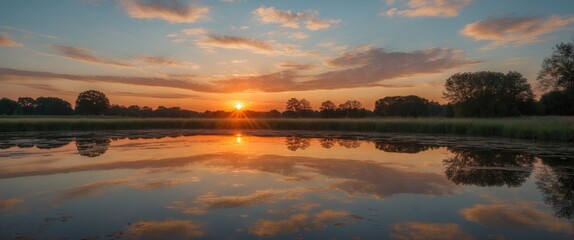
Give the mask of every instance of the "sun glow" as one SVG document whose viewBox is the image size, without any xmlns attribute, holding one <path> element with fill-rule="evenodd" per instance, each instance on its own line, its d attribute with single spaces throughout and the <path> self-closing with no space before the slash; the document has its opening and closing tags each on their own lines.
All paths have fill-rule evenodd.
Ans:
<svg viewBox="0 0 574 240">
<path fill-rule="evenodd" d="M 236 111 L 237 110 L 241 110 L 243 108 L 243 104 L 241 103 L 236 103 L 235 106 Z"/>
</svg>

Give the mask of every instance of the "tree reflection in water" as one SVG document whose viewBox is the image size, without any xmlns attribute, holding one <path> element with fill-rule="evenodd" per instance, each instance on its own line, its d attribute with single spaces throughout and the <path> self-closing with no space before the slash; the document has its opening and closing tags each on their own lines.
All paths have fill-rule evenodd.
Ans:
<svg viewBox="0 0 574 240">
<path fill-rule="evenodd" d="M 286 143 L 288 149 L 292 151 L 295 151 L 299 149 L 304 150 L 309 147 L 310 147 L 310 139 L 293 136 L 287 136 L 286 139 L 285 143 Z"/>
<path fill-rule="evenodd" d="M 375 147 L 380 150 L 387 152 L 398 153 L 404 153 L 415 154 L 424 151 L 428 150 L 437 149 L 438 146 L 427 144 L 422 144 L 418 142 L 410 142 L 390 141 L 375 141 Z"/>
<path fill-rule="evenodd" d="M 91 157 L 97 157 L 103 154 L 107 151 L 109 146 L 111 142 L 110 138 L 103 136 L 87 136 L 81 137 L 76 138 L 76 145 L 78 153 L 82 156 Z"/>
<path fill-rule="evenodd" d="M 445 166 L 445 173 L 447 178 L 456 184 L 483 186 L 496 186 L 501 187 L 505 185 L 509 187 L 518 187 L 522 185 L 530 175 L 534 167 L 535 158 L 529 155 L 505 152 L 501 152 L 486 150 L 462 149 L 448 149 L 455 155 L 442 161 Z"/>
<path fill-rule="evenodd" d="M 542 162 L 544 165 L 536 176 L 537 180 L 536 182 L 538 189 L 542 192 L 545 203 L 551 205 L 555 214 L 558 218 L 565 218 L 570 220 L 574 220 L 574 164 L 571 159 L 547 158 L 542 158 Z"/>
</svg>

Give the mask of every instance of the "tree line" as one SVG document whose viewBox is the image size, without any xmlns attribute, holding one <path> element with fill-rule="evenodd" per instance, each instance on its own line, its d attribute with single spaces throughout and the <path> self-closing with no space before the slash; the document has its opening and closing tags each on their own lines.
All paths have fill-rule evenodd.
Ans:
<svg viewBox="0 0 574 240">
<path fill-rule="evenodd" d="M 450 117 L 506 117 L 530 115 L 574 115 L 574 41 L 558 44 L 551 55 L 544 60 L 537 77 L 539 89 L 544 92 L 539 101 L 535 100 L 532 88 L 521 73 L 512 71 L 506 73 L 485 71 L 457 73 L 446 79 L 442 97 L 449 101 L 445 105 L 417 96 L 389 96 L 377 100 L 372 111 L 364 108 L 358 100 L 349 100 L 338 105 L 329 100 L 322 102 L 318 110 L 314 110 L 308 100 L 293 98 L 287 100 L 284 111 L 273 110 L 265 112 L 251 111 L 242 111 L 242 116 L 253 118 L 276 118 L 280 117 L 291 118 L 358 118 L 380 116 L 421 117 L 437 116 Z M 225 111 L 211 111 L 199 112 L 182 109 L 178 107 L 168 107 L 160 106 L 155 110 L 149 107 L 111 105 L 105 94 L 94 90 L 79 93 L 73 109 L 71 103 L 57 97 L 39 97 L 35 99 L 28 97 L 23 97 L 13 100 L 6 98 L 0 98 L 0 115 L 102 115 L 136 117 L 201 118 L 224 118 L 235 116 L 233 112 Z"/>
</svg>

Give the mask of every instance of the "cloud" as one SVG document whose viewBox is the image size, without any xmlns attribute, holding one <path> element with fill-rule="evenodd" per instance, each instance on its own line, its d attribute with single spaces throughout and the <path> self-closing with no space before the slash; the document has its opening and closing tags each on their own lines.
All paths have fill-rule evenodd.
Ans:
<svg viewBox="0 0 574 240">
<path fill-rule="evenodd" d="M 197 21 L 209 13 L 210 9 L 207 7 L 188 3 L 184 3 L 179 0 L 171 0 L 167 1 L 163 0 L 120 0 L 120 3 L 130 17 L 141 19 L 161 19 L 173 23 L 192 23 Z"/>
<path fill-rule="evenodd" d="M 301 64 L 293 62 L 284 62 L 279 65 L 279 66 L 283 68 L 286 68 L 300 70 L 311 70 L 317 68 L 317 65 L 311 64 Z"/>
<path fill-rule="evenodd" d="M 282 27 L 287 28 L 299 29 L 301 24 L 304 24 L 308 30 L 314 31 L 329 28 L 336 24 L 340 23 L 341 19 L 320 19 L 318 11 L 294 12 L 290 10 L 282 10 L 271 7 L 266 8 L 262 6 L 252 11 L 252 12 L 258 19 L 261 23 L 268 24 L 274 23 L 278 24 Z"/>
<path fill-rule="evenodd" d="M 137 56 L 136 58 L 141 61 L 148 64 L 157 65 L 161 65 L 174 67 L 190 69 L 197 69 L 198 67 L 197 65 L 189 62 L 186 62 L 166 57 L 156 56 L 147 55 Z"/>
<path fill-rule="evenodd" d="M 204 35 L 208 33 L 209 31 L 207 29 L 201 28 L 187 28 L 189 29 L 184 29 L 180 31 L 182 33 L 186 35 L 192 36 L 199 35 Z"/>
<path fill-rule="evenodd" d="M 256 39 L 224 35 L 215 35 L 211 34 L 197 41 L 198 46 L 205 48 L 211 48 L 215 47 L 217 48 L 238 49 L 242 49 L 251 50 L 255 52 L 262 53 L 270 53 L 274 51 L 272 46 L 266 42 Z"/>
<path fill-rule="evenodd" d="M 88 49 L 71 46 L 61 45 L 52 45 L 51 47 L 61 56 L 76 60 L 85 62 L 89 63 L 104 64 L 123 67 L 130 67 L 131 65 L 113 60 L 100 58 L 94 55 L 93 51 Z"/>
<path fill-rule="evenodd" d="M 225 93 L 251 91 L 268 92 L 301 91 L 324 89 L 335 89 L 380 86 L 385 87 L 382 81 L 395 78 L 442 72 L 478 62 L 466 59 L 460 50 L 444 48 L 434 48 L 409 52 L 390 52 L 380 48 L 372 48 L 365 51 L 350 53 L 345 53 L 340 56 L 327 60 L 327 64 L 335 68 L 334 70 L 312 75 L 301 75 L 297 69 L 288 69 L 277 72 L 219 79 L 208 82 L 195 82 L 199 77 L 190 78 L 177 76 L 167 77 L 137 77 L 76 75 L 29 71 L 0 68 L 0 82 L 15 81 L 45 79 L 62 79 L 89 82 L 101 82 L 118 83 L 147 86 L 157 86 L 177 88 L 201 92 Z M 263 42 L 234 37 L 230 38 L 220 37 L 213 40 L 211 46 L 240 47 L 256 49 L 263 52 L 268 51 L 270 45 Z M 274 50 L 282 53 L 287 50 Z"/>
<path fill-rule="evenodd" d="M 206 233 L 202 228 L 202 226 L 191 221 L 185 220 L 166 220 L 164 221 L 140 221 L 131 224 L 127 231 L 127 234 L 135 239 L 188 239 L 205 237 Z"/>
<path fill-rule="evenodd" d="M 309 35 L 302 32 L 288 32 L 284 34 L 289 38 L 300 40 L 306 39 L 310 37 Z"/>
<path fill-rule="evenodd" d="M 470 208 L 463 209 L 460 211 L 467 220 L 483 225 L 504 228 L 540 229 L 555 232 L 565 232 L 574 233 L 572 226 L 568 221 L 562 221 L 556 218 L 549 212 L 543 211 L 537 208 L 535 204 L 531 202 L 521 201 L 516 201 L 512 202 L 495 202 L 487 204 L 478 204 Z"/>
<path fill-rule="evenodd" d="M 400 10 L 396 8 L 392 8 L 384 12 L 381 12 L 381 15 L 391 17 L 396 15 L 410 17 L 436 17 L 447 18 L 454 17 L 458 16 L 461 9 L 471 4 L 474 0 L 408 0 L 407 4 L 407 8 Z M 387 1 L 387 6 L 392 4 L 396 1 Z"/>
<path fill-rule="evenodd" d="M 173 93 L 158 93 L 140 92 L 134 93 L 136 92 L 115 91 L 111 95 L 119 96 L 138 97 L 152 98 L 169 99 L 202 99 L 204 98 L 198 95 L 181 94 Z M 77 93 L 71 91 L 69 95 L 77 95 Z"/>
<path fill-rule="evenodd" d="M 531 43 L 544 41 L 543 36 L 549 33 L 563 29 L 570 24 L 574 22 L 574 17 L 548 16 L 550 17 L 511 17 L 489 18 L 466 25 L 459 33 L 478 41 L 490 41 L 489 47 L 494 47 L 508 44 L 516 46 L 520 46 Z"/>
<path fill-rule="evenodd" d="M 12 40 L 11 35 L 6 33 L 0 33 L 0 46 L 13 47 L 19 47 L 23 46 L 22 43 Z"/>
<path fill-rule="evenodd" d="M 465 240 L 476 239 L 475 237 L 465 232 L 461 229 L 459 225 L 452 223 L 432 223 L 410 222 L 406 222 L 402 223 L 397 223 L 392 226 L 392 230 L 396 232 L 389 234 L 389 239 L 396 239 L 400 240 L 407 239 L 441 239 L 450 240 L 448 239 L 457 240 Z"/>
<path fill-rule="evenodd" d="M 165 188 L 182 184 L 187 183 L 195 182 L 199 181 L 199 178 L 195 177 L 191 177 L 187 178 L 164 179 L 148 181 L 144 183 L 140 183 L 135 185 L 136 188 L 146 190 L 158 189 Z"/>
</svg>

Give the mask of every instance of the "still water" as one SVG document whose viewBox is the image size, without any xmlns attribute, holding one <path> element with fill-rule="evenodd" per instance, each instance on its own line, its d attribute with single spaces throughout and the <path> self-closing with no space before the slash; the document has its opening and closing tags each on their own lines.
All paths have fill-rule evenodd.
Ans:
<svg viewBox="0 0 574 240">
<path fill-rule="evenodd" d="M 416 135 L 369 135 L 303 132 L 296 135 L 278 132 L 258 132 L 129 131 L 125 132 L 0 134 L 0 239 L 235 239 L 263 238 L 286 239 L 414 239 L 427 238 L 450 239 L 568 239 L 574 237 L 574 148 L 570 145 L 518 142 L 505 139 L 490 139 Z"/>
</svg>

